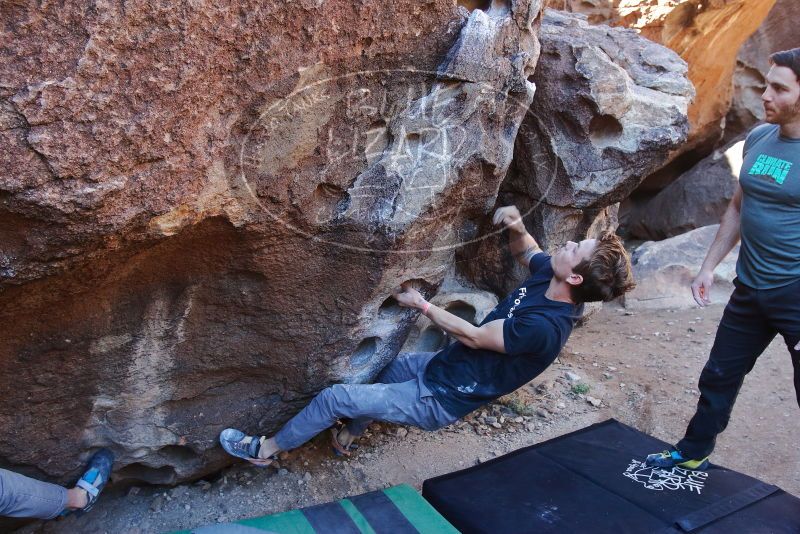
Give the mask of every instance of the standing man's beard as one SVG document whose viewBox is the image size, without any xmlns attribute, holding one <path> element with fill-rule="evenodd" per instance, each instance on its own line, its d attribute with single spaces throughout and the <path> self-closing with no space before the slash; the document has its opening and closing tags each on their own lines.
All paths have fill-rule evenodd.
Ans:
<svg viewBox="0 0 800 534">
<path fill-rule="evenodd" d="M 792 117 L 786 117 L 791 120 L 798 119 L 800 119 L 800 96 L 798 99 L 792 107 Z"/>
<path fill-rule="evenodd" d="M 780 125 L 789 123 L 794 121 L 800 119 L 800 97 L 790 108 L 784 110 L 772 108 L 773 110 L 773 119 L 766 121 L 772 124 L 776 124 Z"/>
<path fill-rule="evenodd" d="M 791 122 L 797 121 L 800 117 L 800 98 L 791 106 L 783 112 L 778 114 L 776 124 L 787 124 Z"/>
</svg>

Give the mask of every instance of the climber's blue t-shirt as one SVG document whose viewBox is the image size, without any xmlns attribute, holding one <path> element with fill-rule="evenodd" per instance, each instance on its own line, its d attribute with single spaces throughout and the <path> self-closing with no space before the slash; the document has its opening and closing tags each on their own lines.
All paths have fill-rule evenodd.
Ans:
<svg viewBox="0 0 800 534">
<path fill-rule="evenodd" d="M 434 356 L 424 372 L 424 382 L 433 395 L 450 414 L 456 417 L 462 417 L 487 403 L 520 387 L 539 374 L 553 362 L 565 344 L 577 319 L 582 315 L 583 306 L 550 300 L 544 296 L 553 274 L 549 256 L 541 252 L 532 258 L 530 264 L 531 277 L 494 308 L 481 324 L 504 318 L 503 333 L 506 354 L 482 349 L 472 349 L 457 341 L 449 345 Z"/>
</svg>

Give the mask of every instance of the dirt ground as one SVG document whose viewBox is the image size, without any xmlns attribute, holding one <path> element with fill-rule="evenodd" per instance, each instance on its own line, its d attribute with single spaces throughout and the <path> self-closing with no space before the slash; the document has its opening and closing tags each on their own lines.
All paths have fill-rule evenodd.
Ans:
<svg viewBox="0 0 800 534">
<path fill-rule="evenodd" d="M 215 479 L 172 488 L 142 487 L 109 489 L 92 512 L 82 517 L 27 525 L 20 532 L 144 533 L 169 531 L 263 515 L 316 504 L 406 482 L 419 490 L 424 479 L 467 467 L 524 446 L 534 444 L 612 417 L 671 443 L 680 438 L 697 401 L 696 381 L 707 357 L 723 307 L 718 304 L 705 309 L 628 312 L 615 305 L 608 305 L 574 333 L 560 358 L 549 370 L 513 395 L 451 427 L 432 433 L 377 423 L 361 441 L 360 449 L 349 459 L 333 458 L 323 438 L 285 455 L 276 467 L 257 469 L 238 461 Z M 777 485 L 789 492 L 800 496 L 800 429 L 789 355 L 780 337 L 766 351 L 743 386 L 728 429 L 720 437 L 712 461 Z M 583 389 L 582 383 L 589 387 L 587 394 L 575 393 Z"/>
</svg>

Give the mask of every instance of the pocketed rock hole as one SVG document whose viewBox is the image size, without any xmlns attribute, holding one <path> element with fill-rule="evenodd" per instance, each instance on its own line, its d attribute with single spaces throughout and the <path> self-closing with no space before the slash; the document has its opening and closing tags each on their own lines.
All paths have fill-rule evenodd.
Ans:
<svg viewBox="0 0 800 534">
<path fill-rule="evenodd" d="M 491 0 L 458 0 L 457 4 L 463 7 L 469 11 L 473 11 L 475 9 L 480 9 L 484 11 L 488 11 L 491 8 L 492 2 Z"/>
<path fill-rule="evenodd" d="M 404 309 L 398 302 L 395 297 L 391 296 L 386 299 L 383 302 L 380 306 L 378 312 L 380 316 L 390 317 L 399 315 L 403 313 Z"/>
<path fill-rule="evenodd" d="M 476 309 L 471 305 L 462 301 L 455 301 L 445 307 L 445 310 L 475 325 Z"/>
<path fill-rule="evenodd" d="M 437 327 L 431 326 L 422 331 L 419 337 L 418 347 L 421 352 L 435 352 L 440 350 L 446 346 L 447 342 L 447 337 L 443 331 Z"/>
<path fill-rule="evenodd" d="M 169 464 L 183 464 L 197 460 L 200 456 L 188 446 L 170 445 L 161 448 L 158 452 Z"/>
<path fill-rule="evenodd" d="M 589 127 L 589 136 L 592 143 L 599 148 L 603 148 L 615 144 L 623 132 L 623 126 L 616 118 L 610 115 L 597 115 L 591 121 Z"/>
<path fill-rule="evenodd" d="M 362 367 L 366 365 L 370 362 L 377 351 L 377 344 L 381 339 L 377 337 L 370 337 L 361 341 L 350 358 L 350 366 L 357 368 Z"/>
</svg>

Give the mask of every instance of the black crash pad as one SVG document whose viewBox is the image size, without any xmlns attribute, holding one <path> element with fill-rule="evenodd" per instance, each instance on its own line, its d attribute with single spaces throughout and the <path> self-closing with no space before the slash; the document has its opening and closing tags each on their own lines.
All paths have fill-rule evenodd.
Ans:
<svg viewBox="0 0 800 534">
<path fill-rule="evenodd" d="M 777 487 L 714 464 L 704 473 L 675 468 L 669 470 L 649 468 L 641 463 L 647 454 L 668 448 L 667 444 L 614 420 L 609 420 L 545 442 L 522 449 L 474 467 L 427 480 L 423 486 L 423 497 L 462 533 L 540 533 L 561 532 L 665 533 L 800 533 L 800 500 Z"/>
</svg>

